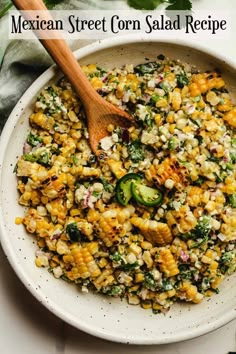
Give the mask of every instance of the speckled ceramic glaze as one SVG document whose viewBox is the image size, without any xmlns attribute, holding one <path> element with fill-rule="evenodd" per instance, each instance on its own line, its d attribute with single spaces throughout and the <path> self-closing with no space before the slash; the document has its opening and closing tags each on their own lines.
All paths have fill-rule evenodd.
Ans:
<svg viewBox="0 0 236 354">
<path fill-rule="evenodd" d="M 17 204 L 16 175 L 12 173 L 18 157 L 22 152 L 23 143 L 27 135 L 28 125 L 28 118 L 32 111 L 36 94 L 51 80 L 56 80 L 60 74 L 53 66 L 37 79 L 32 86 L 28 89 L 14 109 L 8 120 L 1 137 L 0 150 L 0 184 L 1 188 L 0 207 L 0 222 L 1 242 L 5 252 L 14 270 L 25 285 L 38 300 L 51 311 L 59 317 L 74 326 L 93 335 L 118 342 L 138 344 L 154 344 L 175 342 L 195 337 L 213 330 L 236 318 L 236 274 L 226 279 L 220 287 L 220 294 L 204 300 L 200 305 L 175 304 L 166 315 L 155 315 L 149 310 L 144 310 L 137 306 L 127 305 L 126 301 L 122 301 L 91 293 L 82 293 L 73 285 L 56 279 L 43 268 L 37 268 L 34 263 L 36 246 L 34 238 L 26 233 L 22 225 L 18 226 L 14 224 L 15 216 L 23 216 L 23 208 Z M 163 42 L 156 40 L 149 41 L 132 37 L 114 38 L 95 43 L 77 51 L 75 55 L 82 64 L 94 63 L 106 67 L 116 67 L 126 63 L 138 64 L 144 62 L 146 57 L 153 61 L 161 53 L 172 58 L 195 64 L 199 69 L 220 69 L 226 82 L 232 94 L 236 97 L 236 69 L 223 58 L 211 52 L 206 53 L 200 48 L 196 49 L 188 43 L 168 41 Z"/>
</svg>

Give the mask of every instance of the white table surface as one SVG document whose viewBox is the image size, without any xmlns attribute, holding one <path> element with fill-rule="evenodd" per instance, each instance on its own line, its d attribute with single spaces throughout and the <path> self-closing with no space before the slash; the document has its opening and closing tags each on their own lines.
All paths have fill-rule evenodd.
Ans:
<svg viewBox="0 0 236 354">
<path fill-rule="evenodd" d="M 206 354 L 210 353 L 219 354 L 225 354 L 236 351 L 236 320 L 209 334 L 187 341 L 168 345 L 142 346 L 126 345 L 110 342 L 96 338 L 77 330 L 64 322 L 53 315 L 46 309 L 28 292 L 14 273 L 0 247 L 0 354 L 7 354 L 117 354 L 122 352 L 125 354 L 148 354 L 155 353 L 162 354 L 166 353 L 171 354 Z M 235 0 L 193 0 L 195 7 L 207 9 L 213 10 L 212 6 L 214 3 L 214 9 L 227 9 L 232 10 L 235 5 Z M 213 40 L 203 44 L 207 47 L 211 47 L 219 50 L 236 62 L 236 49 L 233 45 L 232 40 L 221 40 L 217 41 Z M 232 24 L 232 33 L 236 33 L 236 25 Z"/>
</svg>

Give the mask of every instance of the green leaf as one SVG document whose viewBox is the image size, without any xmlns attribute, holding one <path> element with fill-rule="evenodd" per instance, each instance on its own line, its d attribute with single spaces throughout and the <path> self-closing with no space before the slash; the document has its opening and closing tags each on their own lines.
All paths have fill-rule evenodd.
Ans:
<svg viewBox="0 0 236 354">
<path fill-rule="evenodd" d="M 172 4 L 170 5 L 165 9 L 168 10 L 191 10 L 192 8 L 192 2 L 189 0 L 169 0 L 169 4 L 170 3 Z"/>
<path fill-rule="evenodd" d="M 54 8 L 55 6 L 63 2 L 65 0 L 44 0 L 44 2 L 47 8 L 50 9 Z"/>
<path fill-rule="evenodd" d="M 13 5 L 10 1 L 8 4 L 7 4 L 2 8 L 0 8 L 0 18 L 4 16 Z"/>
<path fill-rule="evenodd" d="M 128 0 L 128 5 L 136 9 L 142 10 L 153 10 L 158 6 L 164 2 L 164 0 Z"/>
<path fill-rule="evenodd" d="M 46 6 L 49 10 L 53 9 L 55 6 L 63 2 L 65 0 L 44 0 L 44 2 Z M 7 3 L 3 8 L 0 6 L 0 18 L 4 16 L 9 10 L 12 6 L 13 8 L 13 3 L 11 2 Z M 159 0 L 158 1 L 159 3 Z"/>
</svg>

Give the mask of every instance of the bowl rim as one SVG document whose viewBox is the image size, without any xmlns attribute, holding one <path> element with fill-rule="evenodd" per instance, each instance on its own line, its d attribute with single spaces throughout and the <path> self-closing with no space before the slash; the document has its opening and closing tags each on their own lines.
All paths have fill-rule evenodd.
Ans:
<svg viewBox="0 0 236 354">
<path fill-rule="evenodd" d="M 37 291 L 31 286 L 31 282 L 25 270 L 17 264 L 14 253 L 11 247 L 11 243 L 8 238 L 2 215 L 0 213 L 0 241 L 4 252 L 11 266 L 18 277 L 25 286 L 38 301 L 59 318 L 76 328 L 96 337 L 120 343 L 127 343 L 127 339 L 118 333 L 114 334 L 107 333 L 103 333 L 99 328 L 95 329 L 87 325 L 80 324 L 74 320 L 64 311 L 47 297 L 47 302 L 42 292 Z M 187 40 L 180 39 L 158 38 L 143 36 L 137 39 L 136 35 L 131 35 L 108 38 L 91 43 L 75 51 L 74 54 L 78 60 L 97 51 L 115 47 L 122 45 L 142 43 L 161 43 L 186 47 L 193 50 L 200 51 L 207 55 L 214 57 L 236 70 L 236 60 L 235 62 L 216 50 L 208 49 L 203 45 Z M 224 313 L 220 318 L 212 322 L 184 332 L 185 333 L 172 334 L 171 338 L 145 338 L 128 341 L 131 344 L 144 345 L 163 344 L 172 343 L 192 339 L 210 332 L 228 323 L 236 318 L 236 311 L 232 307 L 232 310 Z M 0 138 L 0 187 L 2 183 L 2 167 L 4 160 L 5 152 L 7 148 L 9 135 L 13 130 L 20 116 L 16 114 L 24 107 L 24 102 L 30 92 L 33 88 L 38 86 L 37 81 L 43 79 L 44 82 L 48 82 L 55 76 L 57 67 L 54 63 L 36 79 L 29 87 L 21 97 L 13 109 L 8 118 L 2 131 Z M 2 201 L 0 196 L 0 209 L 1 211 Z"/>
</svg>

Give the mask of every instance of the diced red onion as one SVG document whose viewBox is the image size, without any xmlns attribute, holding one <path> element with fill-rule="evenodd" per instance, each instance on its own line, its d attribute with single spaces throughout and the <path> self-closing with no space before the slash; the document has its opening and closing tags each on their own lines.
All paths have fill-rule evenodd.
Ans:
<svg viewBox="0 0 236 354">
<path fill-rule="evenodd" d="M 32 148 L 26 141 L 23 146 L 23 154 L 25 154 L 31 152 Z"/>
<path fill-rule="evenodd" d="M 184 261 L 182 262 L 187 262 L 189 258 L 189 255 L 182 250 L 180 252 L 180 258 Z"/>
</svg>

